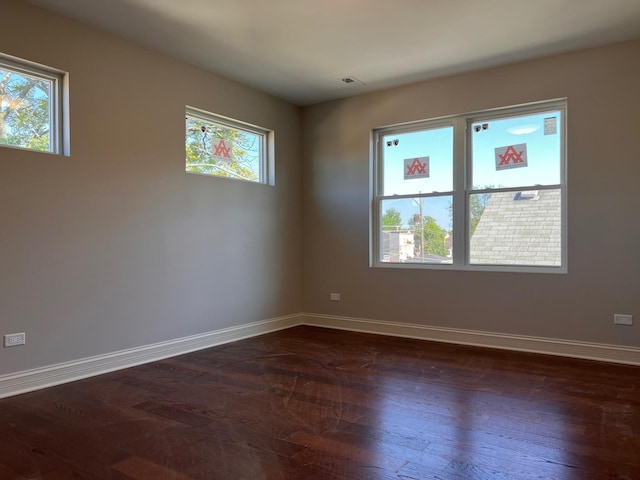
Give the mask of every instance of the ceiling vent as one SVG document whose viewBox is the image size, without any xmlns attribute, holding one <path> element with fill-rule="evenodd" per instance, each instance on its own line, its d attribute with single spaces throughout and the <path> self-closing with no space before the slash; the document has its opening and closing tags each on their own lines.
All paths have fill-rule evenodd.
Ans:
<svg viewBox="0 0 640 480">
<path fill-rule="evenodd" d="M 348 75 L 340 79 L 341 81 L 342 82 L 348 85 L 353 85 L 353 86 L 357 85 L 361 85 L 362 86 L 366 85 L 365 83 L 353 76 Z"/>
</svg>

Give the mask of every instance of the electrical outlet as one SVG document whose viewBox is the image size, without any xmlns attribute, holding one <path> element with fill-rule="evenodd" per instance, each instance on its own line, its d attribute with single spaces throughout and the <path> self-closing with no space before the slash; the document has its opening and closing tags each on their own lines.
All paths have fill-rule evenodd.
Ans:
<svg viewBox="0 0 640 480">
<path fill-rule="evenodd" d="M 4 335 L 4 347 L 12 347 L 26 344 L 26 333 L 17 333 L 15 334 L 10 334 Z"/>
<path fill-rule="evenodd" d="M 339 293 L 330 293 L 330 300 L 333 301 L 340 301 L 341 299 L 341 294 Z"/>
<path fill-rule="evenodd" d="M 633 317 L 632 315 L 620 314 L 614 314 L 614 321 L 613 323 L 617 325 L 624 325 L 629 326 L 633 325 Z"/>
</svg>

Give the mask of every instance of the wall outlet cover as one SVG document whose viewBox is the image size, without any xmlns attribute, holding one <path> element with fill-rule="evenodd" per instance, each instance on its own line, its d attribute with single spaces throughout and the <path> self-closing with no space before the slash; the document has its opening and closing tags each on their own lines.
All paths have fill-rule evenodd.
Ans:
<svg viewBox="0 0 640 480">
<path fill-rule="evenodd" d="M 614 314 L 614 324 L 619 325 L 625 325 L 629 326 L 633 325 L 633 317 L 632 315 L 622 314 Z"/>
<path fill-rule="evenodd" d="M 4 347 L 12 347 L 26 344 L 26 333 L 17 333 L 15 334 L 10 334 L 4 335 Z"/>
</svg>

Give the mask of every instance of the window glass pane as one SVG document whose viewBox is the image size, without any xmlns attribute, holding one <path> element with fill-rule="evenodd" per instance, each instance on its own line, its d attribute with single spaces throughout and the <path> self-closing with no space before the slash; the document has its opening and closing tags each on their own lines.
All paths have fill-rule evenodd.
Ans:
<svg viewBox="0 0 640 480">
<path fill-rule="evenodd" d="M 531 190 L 516 192 L 494 192 L 490 194 L 473 194 L 469 196 L 470 216 L 470 264 L 506 265 L 561 266 L 561 189 L 551 190 Z"/>
<path fill-rule="evenodd" d="M 385 135 L 382 140 L 383 170 L 383 196 L 425 193 L 448 192 L 453 191 L 453 127 L 447 127 L 404 133 Z"/>
<path fill-rule="evenodd" d="M 472 168 L 472 189 L 497 188 L 543 185 L 555 185 L 561 183 L 561 118 L 559 110 L 525 115 L 500 119 L 474 122 L 471 126 Z"/>
<path fill-rule="evenodd" d="M 381 202 L 380 262 L 388 262 L 446 264 L 452 263 L 452 239 L 451 235 L 452 221 L 452 195 L 421 198 L 388 199 Z"/>
<path fill-rule="evenodd" d="M 186 115 L 186 172 L 205 174 L 254 181 L 262 181 L 262 143 L 265 139 L 262 135 L 219 124 L 213 121 Z"/>
<path fill-rule="evenodd" d="M 14 146 L 48 152 L 54 150 L 52 139 L 52 116 L 51 112 L 52 104 L 53 81 L 15 71 L 5 66 L 0 66 L 0 144 Z"/>
</svg>

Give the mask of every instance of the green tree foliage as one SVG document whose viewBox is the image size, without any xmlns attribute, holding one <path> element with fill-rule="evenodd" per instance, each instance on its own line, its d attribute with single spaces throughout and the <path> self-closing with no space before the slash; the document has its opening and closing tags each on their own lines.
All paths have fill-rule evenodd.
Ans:
<svg viewBox="0 0 640 480">
<path fill-rule="evenodd" d="M 50 118 L 51 82 L 42 79 L 0 68 L 0 144 L 10 145 L 43 151 L 50 151 Z"/>
<path fill-rule="evenodd" d="M 469 220 L 470 236 L 473 236 L 479 223 L 486 206 L 491 196 L 490 192 L 489 193 L 475 194 L 470 196 Z M 453 223 L 453 204 L 449 204 L 449 214 L 450 222 Z M 493 188 L 493 186 L 489 186 L 485 188 Z"/>
<path fill-rule="evenodd" d="M 195 118 L 186 117 L 186 168 L 188 172 L 214 175 L 254 181 L 259 180 L 260 168 L 259 161 L 260 139 L 258 135 L 200 120 Z M 218 143 L 220 139 L 233 143 L 232 158 L 229 162 L 213 156 L 213 145 Z"/>
<path fill-rule="evenodd" d="M 397 231 L 401 229 L 402 223 L 401 215 L 399 211 L 393 208 L 389 208 L 391 209 L 387 209 L 382 217 L 382 227 L 383 231 Z"/>
<path fill-rule="evenodd" d="M 446 257 L 449 253 L 446 242 L 447 231 L 439 226 L 435 218 L 428 216 L 423 217 L 422 224 L 418 214 L 409 222 L 414 230 L 414 244 L 419 251 L 424 242 L 424 253 L 421 252 L 421 255 L 430 254 Z"/>
<path fill-rule="evenodd" d="M 487 193 L 481 194 L 470 195 L 470 206 L 469 210 L 470 220 L 470 236 L 473 236 L 481 218 L 491 194 Z"/>
</svg>

